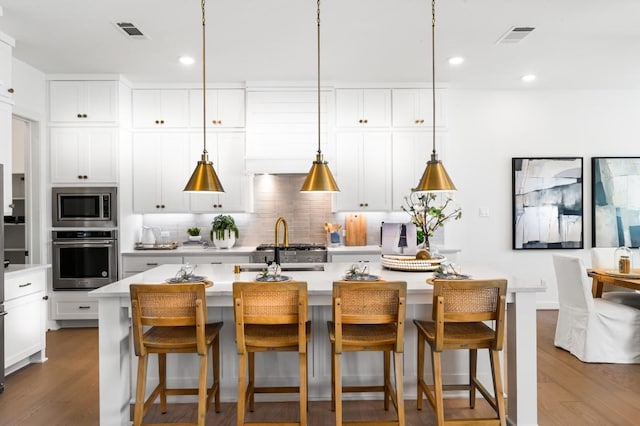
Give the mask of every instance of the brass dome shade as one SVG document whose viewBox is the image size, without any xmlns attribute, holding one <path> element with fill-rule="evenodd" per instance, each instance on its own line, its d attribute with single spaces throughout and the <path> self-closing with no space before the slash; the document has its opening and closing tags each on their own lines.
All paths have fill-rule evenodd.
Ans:
<svg viewBox="0 0 640 426">
<path fill-rule="evenodd" d="M 332 175 L 327 162 L 323 160 L 323 156 L 321 150 L 321 98 L 320 75 L 320 0 L 317 0 L 317 116 L 318 138 L 318 148 L 315 160 L 300 190 L 302 192 L 338 192 L 340 191 Z"/>
<path fill-rule="evenodd" d="M 208 154 L 204 152 L 200 161 L 198 161 L 197 165 L 187 184 L 184 189 L 185 192 L 224 192 L 224 189 L 213 167 L 213 163 L 208 160 Z"/>
<path fill-rule="evenodd" d="M 432 159 L 428 162 L 424 172 L 418 185 L 414 190 L 417 192 L 440 192 L 455 191 L 456 189 L 453 183 L 440 160 L 438 160 L 436 155 L 432 153 Z"/>
<path fill-rule="evenodd" d="M 445 169 L 441 161 L 437 159 L 436 146 L 436 100 L 435 77 L 435 0 L 432 0 L 432 96 L 432 149 L 431 160 L 427 162 L 427 165 L 418 185 L 413 191 L 420 192 L 440 192 L 455 191 L 456 189 L 451 179 Z"/>
<path fill-rule="evenodd" d="M 304 192 L 308 191 L 321 192 L 338 192 L 339 190 L 326 161 L 323 161 L 322 154 L 318 153 L 316 159 L 313 163 L 311 168 L 304 182 L 300 191 Z"/>
<path fill-rule="evenodd" d="M 202 84 L 203 106 L 203 152 L 200 160 L 197 164 L 195 169 L 185 187 L 183 191 L 188 192 L 216 192 L 220 193 L 225 191 L 213 167 L 213 163 L 208 160 L 208 155 L 206 147 L 206 142 L 207 132 L 206 127 L 207 123 L 206 106 L 206 55 L 205 42 L 206 38 L 205 23 L 205 0 L 201 0 L 202 24 Z"/>
</svg>

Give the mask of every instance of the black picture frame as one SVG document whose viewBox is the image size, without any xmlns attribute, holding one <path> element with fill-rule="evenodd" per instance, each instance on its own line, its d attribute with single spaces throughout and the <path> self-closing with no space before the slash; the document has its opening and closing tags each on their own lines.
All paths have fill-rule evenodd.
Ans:
<svg viewBox="0 0 640 426">
<path fill-rule="evenodd" d="M 583 157 L 513 157 L 512 165 L 512 249 L 519 250 L 560 249 L 580 249 L 584 248 Z"/>
<path fill-rule="evenodd" d="M 640 157 L 591 157 L 592 174 L 592 247 L 640 247 Z"/>
</svg>

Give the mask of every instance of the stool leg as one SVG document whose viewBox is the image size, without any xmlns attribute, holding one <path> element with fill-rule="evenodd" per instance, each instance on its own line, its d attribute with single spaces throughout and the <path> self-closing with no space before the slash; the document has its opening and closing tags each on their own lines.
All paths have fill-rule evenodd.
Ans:
<svg viewBox="0 0 640 426">
<path fill-rule="evenodd" d="M 215 412 L 219 413 L 221 409 L 220 406 L 220 350 L 219 345 L 220 341 L 218 335 L 214 340 L 211 352 L 212 359 L 213 377 L 214 382 L 213 385 L 214 390 Z"/>
<path fill-rule="evenodd" d="M 476 398 L 476 389 L 475 380 L 477 376 L 477 349 L 469 349 L 469 382 L 470 386 L 469 401 L 469 405 L 471 409 L 475 408 Z"/>
<path fill-rule="evenodd" d="M 495 397 L 496 403 L 498 410 L 498 415 L 500 422 L 501 426 L 506 426 L 506 417 L 504 397 L 503 391 L 501 370 L 500 366 L 499 357 L 499 351 L 494 350 L 490 349 L 489 351 L 491 366 L 492 364 L 492 373 L 494 388 Z"/>
<path fill-rule="evenodd" d="M 237 426 L 244 426 L 244 418 L 246 407 L 245 408 L 246 394 L 246 378 L 247 358 L 246 353 L 238 354 L 238 383 L 237 390 L 238 388 L 237 407 Z"/>
<path fill-rule="evenodd" d="M 397 411 L 399 426 L 405 426 L 405 411 L 404 402 L 403 379 L 403 354 L 401 353 L 394 352 L 394 360 L 395 374 L 394 372 L 396 395 L 397 407 Z"/>
<path fill-rule="evenodd" d="M 336 426 L 342 426 L 342 391 L 341 368 L 341 354 L 333 352 L 334 373 L 333 376 L 335 381 L 334 382 L 335 406 Z"/>
<path fill-rule="evenodd" d="M 254 411 L 255 393 L 254 394 L 255 384 L 255 352 L 248 352 L 248 371 L 249 383 L 248 387 L 249 391 L 249 411 L 252 412 Z"/>
<path fill-rule="evenodd" d="M 167 412 L 166 403 L 166 353 L 159 353 L 158 356 L 159 376 L 160 396 L 160 412 L 164 414 Z"/>
<path fill-rule="evenodd" d="M 141 355 L 138 360 L 137 384 L 136 395 L 136 400 L 134 408 L 134 426 L 140 426 L 142 422 L 144 414 L 144 405 L 146 381 L 147 368 L 148 360 L 148 354 L 146 355 Z"/>
<path fill-rule="evenodd" d="M 197 422 L 198 426 L 204 426 L 205 424 L 207 410 L 207 406 L 206 402 L 207 398 L 207 374 L 208 360 L 207 356 L 199 355 L 200 361 L 199 385 L 198 392 L 198 418 Z"/>
<path fill-rule="evenodd" d="M 299 406 L 300 414 L 300 422 L 302 426 L 307 426 L 307 356 L 306 352 L 299 354 L 299 394 L 300 402 Z"/>
<path fill-rule="evenodd" d="M 443 388 L 442 373 L 441 352 L 436 351 L 432 350 L 432 355 L 434 374 L 434 391 L 436 418 L 438 426 L 443 426 L 444 424 Z"/>
<path fill-rule="evenodd" d="M 425 345 L 425 341 L 421 335 L 421 334 L 418 330 L 417 335 L 417 379 L 416 383 L 417 391 L 417 409 L 422 411 L 423 401 L 423 385 L 425 384 L 424 379 L 424 365 Z"/>
<path fill-rule="evenodd" d="M 391 385 L 390 378 L 390 351 L 383 351 L 383 365 L 384 387 L 383 385 L 384 391 L 384 410 L 387 411 L 389 410 L 389 402 L 390 398 L 389 391 Z"/>
<path fill-rule="evenodd" d="M 335 411 L 336 407 L 335 406 L 335 401 L 336 397 L 335 392 L 335 376 L 336 378 L 335 369 L 335 361 L 334 357 L 335 353 L 335 344 L 331 343 L 331 355 L 332 353 L 331 360 L 331 411 Z"/>
</svg>

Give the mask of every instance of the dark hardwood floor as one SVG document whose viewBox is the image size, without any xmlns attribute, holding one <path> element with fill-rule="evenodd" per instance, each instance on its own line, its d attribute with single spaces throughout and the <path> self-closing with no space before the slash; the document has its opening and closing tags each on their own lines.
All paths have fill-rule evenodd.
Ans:
<svg viewBox="0 0 640 426">
<path fill-rule="evenodd" d="M 48 332 L 47 363 L 30 365 L 5 378 L 6 391 L 0 396 L 0 426 L 85 426 L 98 425 L 98 400 L 97 329 L 65 329 Z M 568 353 L 553 346 L 557 311 L 538 311 L 538 399 L 539 426 L 606 425 L 640 425 L 640 365 L 584 364 Z M 393 412 L 384 412 L 379 401 L 344 402 L 345 420 L 380 419 L 391 417 Z M 256 411 L 246 420 L 276 418 L 294 421 L 297 417 L 297 403 L 256 403 Z M 146 421 L 172 421 L 191 418 L 195 406 L 190 404 L 177 404 L 169 406 L 169 413 L 162 415 L 152 410 L 146 417 Z M 407 395 L 406 405 L 407 425 L 435 425 L 433 413 L 425 402 L 425 410 L 417 411 L 411 395 Z M 311 402 L 309 409 L 309 424 L 321 426 L 333 424 L 333 415 L 327 402 Z M 235 404 L 223 404 L 221 413 L 209 412 L 206 425 L 226 426 L 235 424 Z M 486 413 L 486 406 L 477 407 L 474 413 L 466 409 L 464 400 L 447 400 L 450 414 L 476 416 Z"/>
</svg>

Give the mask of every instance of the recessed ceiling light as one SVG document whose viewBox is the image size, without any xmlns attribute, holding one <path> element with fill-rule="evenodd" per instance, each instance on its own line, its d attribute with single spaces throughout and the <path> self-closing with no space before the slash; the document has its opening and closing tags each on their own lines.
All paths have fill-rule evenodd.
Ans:
<svg viewBox="0 0 640 426">
<path fill-rule="evenodd" d="M 449 64 L 452 65 L 459 65 L 463 63 L 465 58 L 457 56 L 456 57 L 452 57 L 448 59 Z"/>
<path fill-rule="evenodd" d="M 528 74 L 523 76 L 522 77 L 522 81 L 525 82 L 531 82 L 535 80 L 536 78 L 537 77 L 533 74 Z"/>
<path fill-rule="evenodd" d="M 191 65 L 195 63 L 194 58 L 193 58 L 189 56 L 181 56 L 179 59 L 180 63 L 184 65 Z"/>
</svg>

